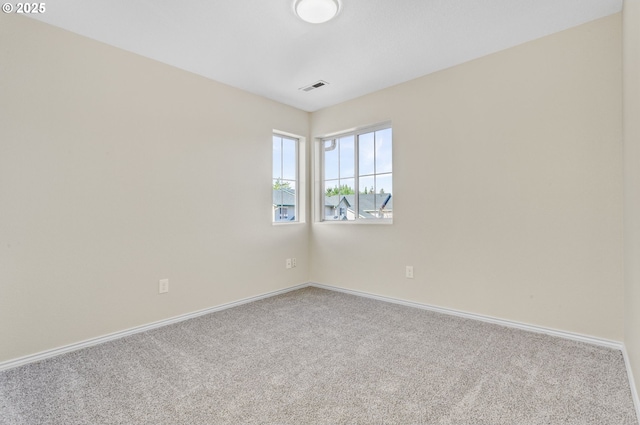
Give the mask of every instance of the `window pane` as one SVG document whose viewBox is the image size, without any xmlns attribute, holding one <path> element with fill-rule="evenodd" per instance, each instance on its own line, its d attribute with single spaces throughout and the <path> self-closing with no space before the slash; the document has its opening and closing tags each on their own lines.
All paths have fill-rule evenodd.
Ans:
<svg viewBox="0 0 640 425">
<path fill-rule="evenodd" d="M 375 193 L 375 179 L 372 175 L 367 177 L 360 177 L 359 182 L 359 193 L 362 194 Z"/>
<path fill-rule="evenodd" d="M 373 193 L 365 194 L 359 194 L 359 219 L 366 219 L 377 218 L 376 213 L 376 207 L 375 203 L 376 199 L 376 195 Z"/>
<path fill-rule="evenodd" d="M 366 177 L 361 177 L 359 181 L 360 188 L 359 199 L 359 219 L 366 219 L 377 218 L 376 211 L 377 213 L 377 208 L 376 204 L 377 196 L 375 190 L 375 177 L 371 176 Z"/>
<path fill-rule="evenodd" d="M 273 160 L 272 158 L 273 168 L 272 176 L 275 180 L 277 178 L 281 178 L 281 164 L 282 166 L 281 157 L 282 153 L 281 146 L 281 138 L 274 136 L 273 139 Z"/>
<path fill-rule="evenodd" d="M 282 186 L 282 181 L 279 179 L 273 179 L 273 201 L 274 205 L 280 205 L 282 202 L 282 198 L 280 190 L 281 190 Z"/>
<path fill-rule="evenodd" d="M 296 179 L 296 142 L 295 140 L 283 138 L 282 141 L 282 167 L 283 171 L 282 175 L 283 179 L 294 180 Z"/>
<path fill-rule="evenodd" d="M 376 188 L 381 185 L 377 192 L 373 192 L 369 191 L 366 195 L 362 191 L 359 195 L 359 219 L 366 219 L 392 218 L 392 204 L 391 187 L 391 175 L 385 175 L 384 178 L 376 177 Z"/>
<path fill-rule="evenodd" d="M 325 196 L 329 196 L 338 195 L 340 181 L 337 179 L 333 179 L 335 180 L 326 180 L 324 183 L 324 190 Z"/>
<path fill-rule="evenodd" d="M 287 191 L 293 193 L 295 193 L 296 189 L 296 181 L 290 180 L 280 180 L 280 187 L 277 189 Z"/>
<path fill-rule="evenodd" d="M 378 200 L 377 204 L 378 218 L 393 218 L 393 197 L 391 194 L 387 194 L 381 195 L 376 195 Z"/>
<path fill-rule="evenodd" d="M 353 177 L 355 176 L 355 153 L 354 148 L 355 144 L 355 140 L 354 136 L 350 136 L 343 138 L 339 139 L 340 163 L 340 178 Z"/>
<path fill-rule="evenodd" d="M 323 209 L 323 215 L 325 220 L 338 220 L 338 205 L 340 201 L 340 197 L 338 194 L 338 188 L 339 180 L 332 180 L 330 181 L 325 181 L 324 184 Z"/>
<path fill-rule="evenodd" d="M 282 191 L 280 189 L 281 185 L 281 181 L 278 177 L 277 179 L 273 179 L 273 204 L 274 212 L 273 221 L 281 221 L 280 214 L 280 208 L 282 207 L 283 201 Z"/>
<path fill-rule="evenodd" d="M 375 185 L 377 193 L 382 194 L 388 194 L 392 193 L 392 174 L 385 174 L 381 175 L 377 175 Z"/>
<path fill-rule="evenodd" d="M 359 175 L 368 175 L 374 173 L 374 161 L 375 157 L 374 146 L 374 133 L 368 133 L 359 136 Z"/>
<path fill-rule="evenodd" d="M 285 206 L 280 206 L 275 209 L 274 214 L 274 221 L 279 222 L 291 221 L 295 221 L 296 220 L 294 211 L 292 209 Z"/>
<path fill-rule="evenodd" d="M 340 198 L 339 209 L 339 220 L 356 220 L 355 207 L 355 181 L 354 177 L 349 179 L 341 179 L 339 188 L 340 188 L 339 194 Z"/>
<path fill-rule="evenodd" d="M 392 172 L 392 132 L 390 128 L 375 132 L 376 169 L 375 173 L 387 173 Z"/>
<path fill-rule="evenodd" d="M 354 178 L 342 179 L 341 177 L 340 182 L 340 194 L 343 195 L 353 195 L 355 192 L 355 180 Z"/>
<path fill-rule="evenodd" d="M 296 182 L 294 181 L 275 179 L 274 182 L 273 198 L 274 210 L 274 221 L 292 221 L 296 220 L 295 214 L 296 212 Z"/>
<path fill-rule="evenodd" d="M 324 175 L 325 179 L 335 179 L 339 178 L 338 165 L 338 146 L 336 140 L 330 140 L 328 141 L 324 141 Z"/>
</svg>

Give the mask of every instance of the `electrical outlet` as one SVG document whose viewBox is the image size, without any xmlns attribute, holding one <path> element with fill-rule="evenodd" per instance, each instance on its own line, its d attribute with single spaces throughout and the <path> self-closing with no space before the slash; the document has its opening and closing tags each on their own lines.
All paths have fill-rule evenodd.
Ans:
<svg viewBox="0 0 640 425">
<path fill-rule="evenodd" d="M 406 278 L 413 279 L 414 277 L 414 273 L 413 266 L 406 266 Z"/>
<path fill-rule="evenodd" d="M 169 279 L 160 279 L 159 281 L 159 285 L 158 289 L 160 294 L 169 292 Z"/>
<path fill-rule="evenodd" d="M 293 259 L 290 258 L 286 259 L 286 267 L 287 269 L 291 269 L 292 267 L 292 260 Z"/>
<path fill-rule="evenodd" d="M 296 258 L 292 258 L 292 266 L 293 268 L 297 267 L 297 262 Z"/>
</svg>

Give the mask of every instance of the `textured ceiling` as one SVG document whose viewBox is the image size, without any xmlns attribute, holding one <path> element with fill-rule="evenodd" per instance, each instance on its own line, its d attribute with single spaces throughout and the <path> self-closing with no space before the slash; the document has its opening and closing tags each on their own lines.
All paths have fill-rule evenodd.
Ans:
<svg viewBox="0 0 640 425">
<path fill-rule="evenodd" d="M 621 11 L 623 0 L 341 0 L 340 14 L 329 23 L 315 25 L 302 22 L 293 12 L 293 0 L 57 0 L 47 6 L 46 13 L 31 17 L 123 49 L 307 111 L 313 111 L 590 21 Z M 298 90 L 319 80 L 328 81 L 328 85 L 309 92 Z"/>
</svg>

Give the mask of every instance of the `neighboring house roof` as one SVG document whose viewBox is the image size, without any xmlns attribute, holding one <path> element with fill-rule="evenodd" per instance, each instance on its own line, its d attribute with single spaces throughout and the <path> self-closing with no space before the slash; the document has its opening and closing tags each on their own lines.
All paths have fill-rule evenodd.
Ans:
<svg viewBox="0 0 640 425">
<path fill-rule="evenodd" d="M 273 206 L 289 206 L 294 207 L 296 204 L 296 195 L 293 189 L 282 188 L 284 189 L 273 189 Z"/>
<path fill-rule="evenodd" d="M 389 195 L 390 194 L 359 194 L 359 207 L 361 211 L 378 211 Z M 341 195 L 325 196 L 325 206 L 337 207 L 340 204 L 344 202 L 347 207 L 350 207 L 355 204 L 355 194 L 349 195 Z M 393 210 L 393 196 L 385 206 L 385 210 Z"/>
<path fill-rule="evenodd" d="M 377 213 L 390 195 L 391 194 L 359 194 L 359 209 L 358 216 L 362 218 L 378 218 Z M 353 213 L 355 213 L 355 209 L 354 207 L 356 194 L 350 195 L 341 195 L 325 196 L 325 207 L 339 208 L 340 207 L 346 208 Z M 392 196 L 386 204 L 384 210 L 385 212 L 389 212 L 393 211 Z"/>
</svg>

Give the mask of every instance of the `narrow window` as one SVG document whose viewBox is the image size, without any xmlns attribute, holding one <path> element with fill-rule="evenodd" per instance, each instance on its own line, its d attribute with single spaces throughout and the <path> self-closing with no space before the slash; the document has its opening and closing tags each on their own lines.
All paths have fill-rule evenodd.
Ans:
<svg viewBox="0 0 640 425">
<path fill-rule="evenodd" d="M 393 186 L 392 159 L 392 130 L 389 126 L 378 129 L 362 131 L 324 139 L 321 147 L 323 170 L 322 201 L 323 221 L 391 220 L 393 216 L 392 190 Z"/>
<path fill-rule="evenodd" d="M 277 134 L 273 134 L 273 164 L 272 181 L 273 203 L 273 222 L 297 222 L 298 200 L 298 148 L 299 140 L 297 139 Z"/>
</svg>

